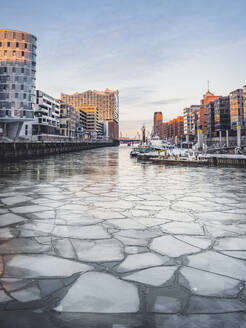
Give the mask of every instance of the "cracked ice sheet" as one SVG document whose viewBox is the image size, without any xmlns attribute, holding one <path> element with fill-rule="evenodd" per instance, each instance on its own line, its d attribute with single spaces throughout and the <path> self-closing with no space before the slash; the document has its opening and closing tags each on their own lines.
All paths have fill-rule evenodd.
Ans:
<svg viewBox="0 0 246 328">
<path fill-rule="evenodd" d="M 116 228 L 124 230 L 125 229 L 137 229 L 144 230 L 145 228 L 145 226 L 140 223 L 135 221 L 131 219 L 124 218 L 124 219 L 107 220 L 106 224 L 110 226 L 112 226 Z"/>
<path fill-rule="evenodd" d="M 10 206 L 20 203 L 32 200 L 32 198 L 27 196 L 21 196 L 17 195 L 12 197 L 3 198 L 2 201 L 4 204 Z"/>
<path fill-rule="evenodd" d="M 246 238 L 244 237 L 238 237 L 236 238 L 225 238 L 217 240 L 214 246 L 215 249 L 218 250 L 246 250 Z"/>
<path fill-rule="evenodd" d="M 168 235 L 169 236 L 164 236 L 158 237 L 153 239 L 150 245 L 150 249 L 151 249 L 163 255 L 166 255 L 170 257 L 180 257 L 178 256 L 199 252 L 200 248 L 190 245 L 177 239 L 173 237 Z"/>
<path fill-rule="evenodd" d="M 5 270 L 4 277 L 23 278 L 53 277 L 63 277 L 70 276 L 75 273 L 80 272 L 85 272 L 93 269 L 91 266 L 81 263 L 76 262 L 69 260 L 57 258 L 53 256 L 41 254 L 34 255 L 24 255 L 8 256 L 4 256 L 5 262 Z"/>
<path fill-rule="evenodd" d="M 162 231 L 165 232 L 176 234 L 196 235 L 202 235 L 204 234 L 202 229 L 200 225 L 196 223 L 188 222 L 190 223 L 182 222 L 169 222 L 171 223 L 167 223 L 161 226 Z"/>
<path fill-rule="evenodd" d="M 28 220 L 18 215 L 12 213 L 8 213 L 6 214 L 0 215 L 0 227 L 4 227 L 19 223 L 26 221 Z"/>
<path fill-rule="evenodd" d="M 161 266 L 159 267 L 150 268 L 143 270 L 141 270 L 135 273 L 124 276 L 123 279 L 126 280 L 134 281 L 149 285 L 155 286 L 159 286 L 165 283 L 172 277 L 174 273 L 177 269 L 177 266 Z"/>
<path fill-rule="evenodd" d="M 50 210 L 50 208 L 45 206 L 35 205 L 26 205 L 28 206 L 24 206 L 12 208 L 11 207 L 11 211 L 18 214 L 23 214 L 27 213 L 40 212 L 48 210 Z"/>
<path fill-rule="evenodd" d="M 195 218 L 189 214 L 184 212 L 180 212 L 168 209 L 166 210 L 162 210 L 155 215 L 156 218 L 166 219 L 171 220 L 178 221 L 182 221 L 187 222 L 187 221 L 191 222 Z"/>
<path fill-rule="evenodd" d="M 240 290 L 239 285 L 239 281 L 228 277 L 222 276 L 192 268 L 188 267 L 183 267 L 180 271 L 183 277 L 187 280 L 188 284 L 180 278 L 180 283 L 185 287 L 190 288 L 193 293 L 198 295 L 209 296 L 229 297 L 236 296 Z"/>
<path fill-rule="evenodd" d="M 133 246 L 147 246 L 147 243 L 148 245 L 150 239 L 154 238 L 154 237 L 162 235 L 162 233 L 158 230 L 153 230 L 147 229 L 149 230 L 125 230 L 118 232 L 114 234 L 115 239 L 119 240 L 126 245 Z"/>
<path fill-rule="evenodd" d="M 52 231 L 52 235 L 60 237 L 74 238 L 81 239 L 104 239 L 111 238 L 111 237 L 103 227 L 99 225 L 90 225 L 88 226 L 55 226 L 54 230 Z"/>
<path fill-rule="evenodd" d="M 232 258 L 228 256 L 217 253 L 213 251 L 206 251 L 206 252 L 199 254 L 192 255 L 188 256 L 188 266 L 207 271 L 227 276 L 233 278 L 241 280 L 245 280 L 246 265 L 245 261 L 238 259 Z"/>
<path fill-rule="evenodd" d="M 74 284 L 69 290 L 67 294 L 63 299 L 57 309 L 63 312 L 80 312 L 103 313 L 134 313 L 138 311 L 139 307 L 139 298 L 136 286 L 130 283 L 121 280 L 111 275 L 97 272 L 88 272 L 90 273 L 83 274 Z"/>
<path fill-rule="evenodd" d="M 116 240 L 112 239 L 99 240 L 91 241 L 87 241 L 72 239 L 71 241 L 76 251 L 78 257 L 81 261 L 92 262 L 100 262 L 119 261 L 124 258 L 123 249 L 121 243 Z"/>
<path fill-rule="evenodd" d="M 117 272 L 121 272 L 119 273 L 143 269 L 149 267 L 159 266 L 167 262 L 168 262 L 169 258 L 165 257 L 152 253 L 141 253 L 139 254 L 128 255 L 125 259 L 117 268 Z"/>
</svg>

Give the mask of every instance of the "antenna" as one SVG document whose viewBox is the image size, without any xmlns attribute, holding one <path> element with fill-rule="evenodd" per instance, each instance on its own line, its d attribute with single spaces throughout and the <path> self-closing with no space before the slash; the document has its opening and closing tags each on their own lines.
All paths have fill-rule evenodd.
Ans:
<svg viewBox="0 0 246 328">
<path fill-rule="evenodd" d="M 207 83 L 208 87 L 208 93 L 209 91 L 209 85 L 210 81 L 208 79 Z"/>
</svg>

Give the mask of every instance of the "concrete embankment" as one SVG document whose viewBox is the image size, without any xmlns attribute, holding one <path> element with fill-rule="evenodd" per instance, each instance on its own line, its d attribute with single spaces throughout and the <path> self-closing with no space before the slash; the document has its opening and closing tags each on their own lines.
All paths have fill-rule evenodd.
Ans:
<svg viewBox="0 0 246 328">
<path fill-rule="evenodd" d="M 34 158 L 39 158 L 44 156 L 65 153 L 86 150 L 104 147 L 118 146 L 118 141 L 113 141 L 111 142 L 98 142 L 93 143 L 87 142 L 80 143 L 66 142 L 32 142 L 22 143 L 24 142 L 18 143 L 0 143 L 0 162 L 5 161 L 13 161 L 21 159 Z"/>
</svg>

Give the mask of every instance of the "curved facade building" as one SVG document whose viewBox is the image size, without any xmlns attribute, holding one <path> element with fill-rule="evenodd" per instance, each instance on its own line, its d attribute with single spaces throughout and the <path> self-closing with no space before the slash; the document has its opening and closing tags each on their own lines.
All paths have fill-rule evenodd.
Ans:
<svg viewBox="0 0 246 328">
<path fill-rule="evenodd" d="M 33 115 L 35 100 L 36 59 L 36 46 L 37 38 L 31 34 L 19 31 L 4 29 L 0 29 L 0 122 L 3 127 L 3 133 L 8 136 L 13 138 L 19 134 L 17 130 L 15 134 L 16 127 L 19 130 L 23 121 L 32 119 L 34 115 Z M 10 125 L 10 123 L 17 123 L 14 125 Z"/>
</svg>

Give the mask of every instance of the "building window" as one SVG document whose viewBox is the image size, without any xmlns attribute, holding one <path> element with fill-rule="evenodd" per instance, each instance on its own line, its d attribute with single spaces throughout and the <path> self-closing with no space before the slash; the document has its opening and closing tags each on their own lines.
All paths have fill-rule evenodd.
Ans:
<svg viewBox="0 0 246 328">
<path fill-rule="evenodd" d="M 0 47 L 2 47 L 2 42 L 0 42 Z"/>
<path fill-rule="evenodd" d="M 21 55 L 24 56 L 24 51 L 23 52 L 22 50 Z"/>
<path fill-rule="evenodd" d="M 16 46 L 18 49 L 19 45 L 19 42 L 16 42 Z"/>
<path fill-rule="evenodd" d="M 15 84 L 12 84 L 12 90 L 15 90 Z"/>
<path fill-rule="evenodd" d="M 10 47 L 10 42 L 7 42 L 7 47 Z"/>
<path fill-rule="evenodd" d="M 25 48 L 27 48 L 27 43 L 25 43 Z"/>
</svg>

